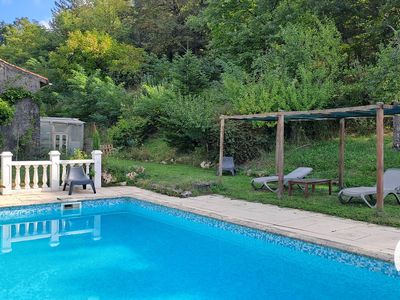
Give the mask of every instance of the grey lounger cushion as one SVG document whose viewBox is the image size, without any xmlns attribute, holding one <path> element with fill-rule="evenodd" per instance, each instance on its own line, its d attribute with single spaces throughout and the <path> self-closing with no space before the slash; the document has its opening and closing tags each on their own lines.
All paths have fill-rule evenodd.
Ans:
<svg viewBox="0 0 400 300">
<path fill-rule="evenodd" d="M 276 190 L 272 188 L 268 185 L 268 183 L 273 182 L 277 182 L 278 180 L 278 176 L 269 176 L 267 177 L 260 177 L 252 179 L 251 183 L 254 188 L 256 189 L 265 188 L 273 192 L 276 192 Z M 309 167 L 300 167 L 284 176 L 284 184 L 287 184 L 288 180 L 299 179 L 305 178 L 308 175 L 313 171 L 313 169 Z M 261 187 L 257 187 L 256 184 L 261 184 Z"/>
<path fill-rule="evenodd" d="M 370 207 L 375 207 L 370 201 L 373 201 L 372 196 L 377 194 L 377 190 L 376 186 L 372 187 L 358 187 L 348 188 L 344 189 L 339 192 L 339 198 L 342 203 L 346 203 L 350 202 L 354 198 L 360 198 Z M 384 198 L 390 194 L 395 196 L 400 205 L 400 201 L 398 195 L 397 195 L 400 191 L 400 169 L 389 169 L 385 171 L 384 176 Z M 368 201 L 367 196 L 370 200 Z"/>
</svg>

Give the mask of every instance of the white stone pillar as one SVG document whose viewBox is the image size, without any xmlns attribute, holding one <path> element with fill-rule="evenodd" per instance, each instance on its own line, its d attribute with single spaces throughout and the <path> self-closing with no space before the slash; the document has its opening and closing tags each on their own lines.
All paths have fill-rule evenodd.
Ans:
<svg viewBox="0 0 400 300">
<path fill-rule="evenodd" d="M 12 158 L 13 154 L 10 152 L 3 152 L 0 154 L 1 158 L 1 181 L 3 186 L 2 191 L 2 195 L 11 194 L 12 188 L 12 167 L 11 162 L 12 164 Z"/>
<path fill-rule="evenodd" d="M 60 186 L 60 152 L 56 150 L 54 150 L 49 152 L 50 162 L 51 160 L 50 171 L 50 185 L 51 191 L 58 191 Z"/>
<path fill-rule="evenodd" d="M 102 152 L 99 150 L 95 150 L 91 152 L 93 161 L 94 161 L 94 183 L 96 188 L 101 188 L 101 184 L 102 166 Z"/>
</svg>

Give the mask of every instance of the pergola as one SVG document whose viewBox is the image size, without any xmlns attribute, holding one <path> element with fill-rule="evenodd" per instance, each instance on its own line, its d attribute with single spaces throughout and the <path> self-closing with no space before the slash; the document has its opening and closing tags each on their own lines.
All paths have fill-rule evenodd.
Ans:
<svg viewBox="0 0 400 300">
<path fill-rule="evenodd" d="M 339 132 L 339 184 L 340 188 L 344 188 L 344 168 L 345 146 L 345 119 L 370 118 L 376 118 L 376 133 L 377 137 L 376 141 L 377 157 L 377 209 L 382 210 L 384 205 L 383 177 L 384 171 L 384 117 L 394 115 L 400 114 L 400 106 L 396 105 L 386 105 L 382 103 L 377 103 L 376 105 L 372 105 L 353 107 L 320 110 L 304 111 L 293 111 L 287 112 L 283 111 L 268 113 L 245 115 L 220 116 L 220 139 L 219 166 L 218 175 L 222 177 L 222 163 L 224 152 L 224 136 L 225 120 L 231 120 L 254 121 L 277 122 L 276 147 L 276 172 L 278 176 L 278 189 L 277 194 L 280 199 L 283 197 L 284 189 L 284 125 L 285 121 L 304 121 L 327 120 L 339 120 L 340 127 Z"/>
</svg>

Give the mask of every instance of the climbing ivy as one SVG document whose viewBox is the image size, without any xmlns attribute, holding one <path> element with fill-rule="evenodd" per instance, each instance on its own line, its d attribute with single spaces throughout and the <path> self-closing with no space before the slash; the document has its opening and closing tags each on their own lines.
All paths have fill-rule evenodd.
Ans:
<svg viewBox="0 0 400 300">
<path fill-rule="evenodd" d="M 37 102 L 38 100 L 34 95 L 34 94 L 22 88 L 8 88 L 6 91 L 1 94 L 0 93 L 0 98 L 1 98 L 5 101 L 11 105 L 15 105 L 19 100 L 21 100 L 29 98 Z"/>
<path fill-rule="evenodd" d="M 8 125 L 12 120 L 14 116 L 14 110 L 9 104 L 9 103 L 0 98 L 0 125 Z"/>
</svg>

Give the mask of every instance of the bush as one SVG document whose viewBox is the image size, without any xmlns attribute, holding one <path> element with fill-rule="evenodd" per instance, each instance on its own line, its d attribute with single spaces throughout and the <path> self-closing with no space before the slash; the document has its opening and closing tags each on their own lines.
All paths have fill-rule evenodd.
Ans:
<svg viewBox="0 0 400 300">
<path fill-rule="evenodd" d="M 164 113 L 160 120 L 164 134 L 169 144 L 177 148 L 182 151 L 190 151 L 200 146 L 208 149 L 208 147 L 212 141 L 213 128 L 217 122 L 217 118 L 218 112 L 215 103 L 213 103 L 209 100 L 198 96 L 184 96 L 178 95 L 176 99 L 165 104 L 166 106 Z"/>
<path fill-rule="evenodd" d="M 12 120 L 14 116 L 14 111 L 12 107 L 6 102 L 0 98 L 0 125 L 8 125 Z"/>
<path fill-rule="evenodd" d="M 242 163 L 257 158 L 262 151 L 269 150 L 271 149 L 271 144 L 274 148 L 275 145 L 274 130 L 266 127 L 260 128 L 255 128 L 249 123 L 230 122 L 228 121 L 225 126 L 224 151 L 225 155 L 230 155 L 234 157 L 236 163 Z M 214 146 L 218 146 L 218 141 L 216 141 Z M 270 140 L 266 137 L 270 136 Z M 217 154 L 218 149 L 215 151 Z"/>
<path fill-rule="evenodd" d="M 109 132 L 109 136 L 115 146 L 120 147 L 125 147 L 140 146 L 143 142 L 147 136 L 146 129 L 148 126 L 148 120 L 139 116 L 133 116 L 126 119 L 124 118 L 120 119 L 117 124 L 110 128 Z"/>
<path fill-rule="evenodd" d="M 95 127 L 93 132 L 92 141 L 92 146 L 93 150 L 99 150 L 100 148 L 100 135 L 96 127 Z"/>
</svg>

